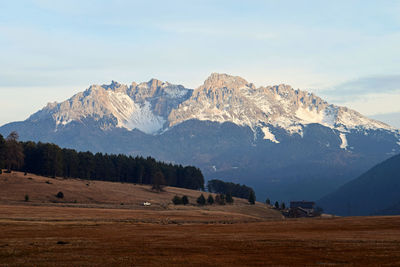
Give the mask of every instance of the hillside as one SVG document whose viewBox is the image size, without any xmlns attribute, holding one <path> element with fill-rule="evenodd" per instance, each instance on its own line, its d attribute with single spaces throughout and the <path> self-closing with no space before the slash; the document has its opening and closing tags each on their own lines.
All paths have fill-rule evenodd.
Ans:
<svg viewBox="0 0 400 267">
<path fill-rule="evenodd" d="M 344 216 L 363 215 L 377 215 L 400 214 L 400 155 L 397 155 L 375 166 L 357 178 L 344 185 L 334 192 L 322 198 L 318 203 L 326 212 Z"/>
<path fill-rule="evenodd" d="M 0 174 L 0 205 L 9 205 L 18 206 L 17 210 L 24 209 L 28 211 L 30 206 L 34 206 L 41 210 L 51 209 L 47 213 L 50 219 L 56 219 L 60 208 L 75 208 L 77 213 L 84 209 L 86 213 L 95 213 L 100 209 L 108 212 L 103 212 L 100 218 L 107 219 L 115 217 L 122 219 L 131 219 L 137 221 L 152 221 L 173 220 L 183 222 L 193 221 L 204 222 L 236 222 L 259 221 L 282 218 L 281 214 L 261 203 L 254 205 L 249 205 L 247 200 L 235 198 L 233 205 L 216 205 L 200 207 L 194 204 L 202 192 L 198 191 L 172 187 L 165 187 L 163 192 L 158 193 L 151 190 L 150 186 L 124 183 L 55 178 L 50 178 L 29 174 L 25 175 L 19 172 L 14 172 L 10 174 L 6 173 Z M 189 205 L 173 205 L 171 201 L 175 195 L 181 196 L 186 195 L 189 199 Z M 64 195 L 64 199 L 57 198 L 56 194 L 61 191 Z M 151 207 L 144 207 L 143 202 L 151 202 Z M 25 202 L 25 195 L 29 195 L 29 201 Z M 210 194 L 203 192 L 206 197 Z"/>
</svg>

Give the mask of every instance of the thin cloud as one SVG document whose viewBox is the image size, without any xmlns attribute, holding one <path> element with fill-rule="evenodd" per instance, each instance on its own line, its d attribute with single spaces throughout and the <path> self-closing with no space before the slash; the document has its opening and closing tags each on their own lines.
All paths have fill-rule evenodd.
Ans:
<svg viewBox="0 0 400 267">
<path fill-rule="evenodd" d="M 380 75 L 378 76 L 370 76 L 364 77 L 354 80 L 348 81 L 332 87 L 325 90 L 320 91 L 320 94 L 334 100 L 338 102 L 347 102 L 350 98 L 354 99 L 352 100 L 364 98 L 372 94 L 393 94 L 400 93 L 400 75 Z"/>
</svg>

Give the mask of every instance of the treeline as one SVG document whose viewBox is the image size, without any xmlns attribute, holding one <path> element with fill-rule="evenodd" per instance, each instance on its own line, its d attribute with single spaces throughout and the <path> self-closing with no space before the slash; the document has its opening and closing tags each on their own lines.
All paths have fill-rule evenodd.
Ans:
<svg viewBox="0 0 400 267">
<path fill-rule="evenodd" d="M 195 167 L 169 164 L 157 161 L 150 157 L 145 158 L 122 155 L 118 155 L 86 152 L 78 152 L 72 149 L 63 149 L 56 145 L 48 143 L 22 142 L 17 142 L 18 136 L 14 131 L 6 140 L 0 135 L 0 167 L 38 174 L 38 175 L 54 177 L 69 177 L 94 180 L 122 182 L 145 184 L 152 184 L 165 185 L 193 189 L 204 189 L 204 178 L 200 170 Z M 7 157 L 11 156 L 12 149 L 7 143 L 13 144 L 17 143 L 22 150 L 23 156 L 22 161 L 18 162 L 18 160 L 8 161 Z"/>
<path fill-rule="evenodd" d="M 208 181 L 207 187 L 209 192 L 213 193 L 226 194 L 230 194 L 235 197 L 247 199 L 254 198 L 253 202 L 254 200 L 255 202 L 255 194 L 253 189 L 252 188 L 245 185 L 236 184 L 231 182 L 225 182 L 217 179 L 213 179 L 213 180 Z"/>
</svg>

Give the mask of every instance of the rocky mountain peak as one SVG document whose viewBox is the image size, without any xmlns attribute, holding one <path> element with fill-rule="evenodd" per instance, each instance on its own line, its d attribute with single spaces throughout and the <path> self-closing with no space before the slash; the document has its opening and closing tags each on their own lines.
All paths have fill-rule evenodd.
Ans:
<svg viewBox="0 0 400 267">
<path fill-rule="evenodd" d="M 205 81 L 202 87 L 206 89 L 219 89 L 223 88 L 234 89 L 238 89 L 242 87 L 247 85 L 248 83 L 246 80 L 238 76 L 232 76 L 227 74 L 213 73 L 205 80 Z"/>
</svg>

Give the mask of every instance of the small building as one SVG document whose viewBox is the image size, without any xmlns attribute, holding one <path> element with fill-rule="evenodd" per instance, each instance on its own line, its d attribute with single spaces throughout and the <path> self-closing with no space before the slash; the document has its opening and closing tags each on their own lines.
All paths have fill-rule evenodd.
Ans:
<svg viewBox="0 0 400 267">
<path fill-rule="evenodd" d="M 315 215 L 315 202 L 307 201 L 303 201 L 290 201 L 289 217 L 295 217 L 293 218 L 304 217 L 314 217 Z"/>
</svg>

